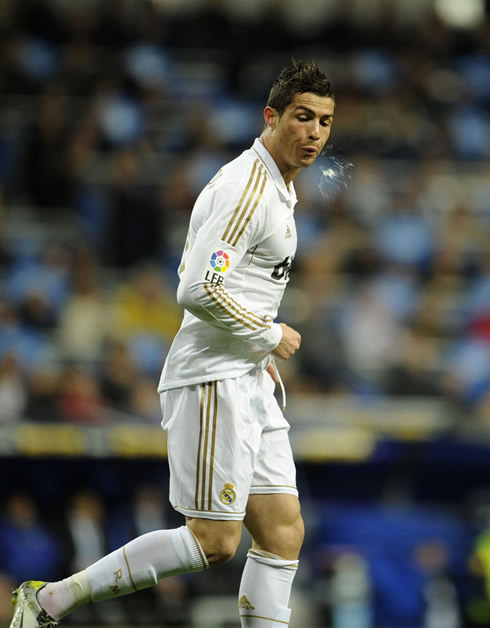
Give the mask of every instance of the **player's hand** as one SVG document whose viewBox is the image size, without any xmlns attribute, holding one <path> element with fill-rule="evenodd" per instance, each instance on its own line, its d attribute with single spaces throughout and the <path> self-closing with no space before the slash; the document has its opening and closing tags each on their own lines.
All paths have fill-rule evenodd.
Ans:
<svg viewBox="0 0 490 628">
<path fill-rule="evenodd" d="M 279 323 L 283 331 L 283 335 L 279 344 L 272 352 L 273 355 L 281 359 L 287 359 L 294 355 L 300 347 L 301 341 L 301 337 L 298 332 L 284 323 Z"/>
<path fill-rule="evenodd" d="M 275 384 L 280 384 L 280 380 L 276 367 L 272 363 L 267 366 L 266 371 L 271 377 Z"/>
</svg>

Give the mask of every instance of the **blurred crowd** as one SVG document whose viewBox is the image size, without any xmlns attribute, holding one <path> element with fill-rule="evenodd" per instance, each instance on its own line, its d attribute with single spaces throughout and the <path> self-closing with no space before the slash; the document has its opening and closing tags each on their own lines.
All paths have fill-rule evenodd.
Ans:
<svg viewBox="0 0 490 628">
<path fill-rule="evenodd" d="M 58 500 L 55 507 L 56 517 L 50 516 L 45 501 L 42 505 L 28 492 L 15 491 L 4 500 L 0 522 L 0 623 L 5 626 L 10 619 L 10 598 L 12 589 L 20 582 L 28 578 L 39 577 L 56 580 L 82 570 L 109 552 L 116 549 L 135 536 L 169 526 L 167 515 L 167 503 L 160 488 L 149 484 L 136 484 L 132 495 L 123 504 L 112 501 L 109 509 L 107 497 L 89 488 L 77 489 L 63 505 Z M 156 587 L 121 600 L 112 600 L 106 604 L 82 607 L 66 620 L 69 625 L 114 625 L 131 623 L 135 625 L 153 625 L 157 620 L 168 625 L 190 625 L 189 596 L 192 591 L 192 581 L 185 577 L 175 577 L 160 582 Z"/>
<path fill-rule="evenodd" d="M 159 372 L 182 313 L 175 302 L 176 272 L 194 199 L 222 164 L 249 146 L 262 127 L 261 115 L 272 79 L 291 58 L 316 58 L 334 84 L 337 107 L 331 142 L 317 164 L 297 178 L 299 248 L 280 318 L 299 329 L 305 339 L 297 357 L 283 366 L 288 390 L 346 396 L 431 397 L 443 400 L 461 414 L 490 424 L 490 9 L 482 0 L 482 18 L 470 28 L 450 25 L 428 2 L 415 21 L 401 19 L 394 2 L 377 2 L 369 20 L 359 21 L 355 0 L 327 4 L 304 29 L 277 2 L 265 2 L 253 14 L 237 17 L 223 0 L 183 3 L 111 0 L 76 3 L 44 0 L 3 0 L 0 4 L 0 322 L 0 422 L 39 421 L 106 422 L 115 417 L 159 422 L 156 388 Z"/>
<path fill-rule="evenodd" d="M 308 522 L 309 533 L 291 602 L 294 626 L 328 626 L 332 628 L 486 628 L 490 622 L 489 559 L 490 525 L 487 494 L 478 517 L 459 519 L 450 514 L 425 508 L 402 509 L 393 505 L 315 504 L 315 517 Z M 110 488 L 105 469 L 96 488 L 96 473 L 75 474 L 65 473 L 65 483 L 70 495 L 45 481 L 57 470 L 75 471 L 69 466 L 42 466 L 37 491 L 16 489 L 2 497 L 0 516 L 0 625 L 9 625 L 11 610 L 9 602 L 12 589 L 20 582 L 29 578 L 55 580 L 84 569 L 108 552 L 118 548 L 136 535 L 181 524 L 171 510 L 154 471 L 152 480 L 142 480 L 122 468 L 117 469 L 118 483 Z M 234 628 L 239 625 L 236 596 L 250 538 L 245 532 L 237 554 L 228 564 L 214 567 L 212 580 L 206 572 L 162 580 L 156 586 L 126 597 L 80 607 L 63 621 L 72 626 L 117 625 L 152 626 L 214 626 Z"/>
</svg>

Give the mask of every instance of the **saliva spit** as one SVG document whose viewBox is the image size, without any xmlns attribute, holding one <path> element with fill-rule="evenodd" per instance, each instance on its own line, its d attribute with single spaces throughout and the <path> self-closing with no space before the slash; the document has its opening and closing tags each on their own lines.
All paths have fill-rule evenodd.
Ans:
<svg viewBox="0 0 490 628">
<path fill-rule="evenodd" d="M 348 189 L 348 183 L 351 177 L 350 170 L 354 164 L 337 155 L 333 154 L 331 145 L 329 148 L 324 150 L 318 158 L 316 163 L 319 171 L 318 182 L 319 189 L 323 197 L 329 198 L 337 196 L 344 191 Z"/>
</svg>

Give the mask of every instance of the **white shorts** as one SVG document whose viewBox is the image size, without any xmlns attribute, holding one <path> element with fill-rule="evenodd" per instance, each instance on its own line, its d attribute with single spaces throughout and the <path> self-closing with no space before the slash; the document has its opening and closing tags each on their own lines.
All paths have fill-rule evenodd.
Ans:
<svg viewBox="0 0 490 628">
<path fill-rule="evenodd" d="M 186 516 L 225 520 L 240 520 L 244 518 L 249 495 L 285 493 L 297 496 L 296 471 L 288 436 L 289 426 L 274 396 L 274 382 L 267 372 L 256 369 L 244 376 L 164 391 L 161 396 L 163 418 L 162 426 L 167 432 L 168 455 L 170 471 L 170 502 L 175 509 Z"/>
</svg>

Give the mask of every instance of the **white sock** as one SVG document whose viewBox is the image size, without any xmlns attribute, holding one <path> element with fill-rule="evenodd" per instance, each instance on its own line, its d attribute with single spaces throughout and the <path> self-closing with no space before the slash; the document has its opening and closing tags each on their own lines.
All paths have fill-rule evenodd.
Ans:
<svg viewBox="0 0 490 628">
<path fill-rule="evenodd" d="M 91 594 L 86 571 L 81 571 L 68 578 L 58 582 L 49 583 L 39 591 L 37 595 L 38 601 L 47 614 L 58 622 L 77 607 L 91 600 Z"/>
<path fill-rule="evenodd" d="M 292 583 L 298 567 L 299 561 L 282 559 L 276 555 L 258 550 L 251 549 L 248 553 L 239 591 L 239 609 L 242 628 L 278 628 L 289 623 L 291 611 L 288 606 Z"/>
<path fill-rule="evenodd" d="M 155 585 L 160 579 L 179 574 L 205 570 L 209 565 L 197 538 L 188 527 L 184 526 L 177 529 L 154 531 L 138 537 L 119 549 L 106 556 L 86 569 L 92 594 L 92 600 L 96 602 L 117 597 Z"/>
<path fill-rule="evenodd" d="M 117 597 L 152 586 L 165 577 L 204 570 L 209 566 L 207 560 L 196 536 L 188 527 L 184 526 L 173 530 L 161 530 L 148 533 L 136 538 L 121 548 L 104 557 L 83 571 L 59 582 L 51 583 L 41 590 L 38 599 L 41 605 L 53 619 L 58 620 L 65 616 L 75 608 L 91 600 L 96 602 Z"/>
</svg>

